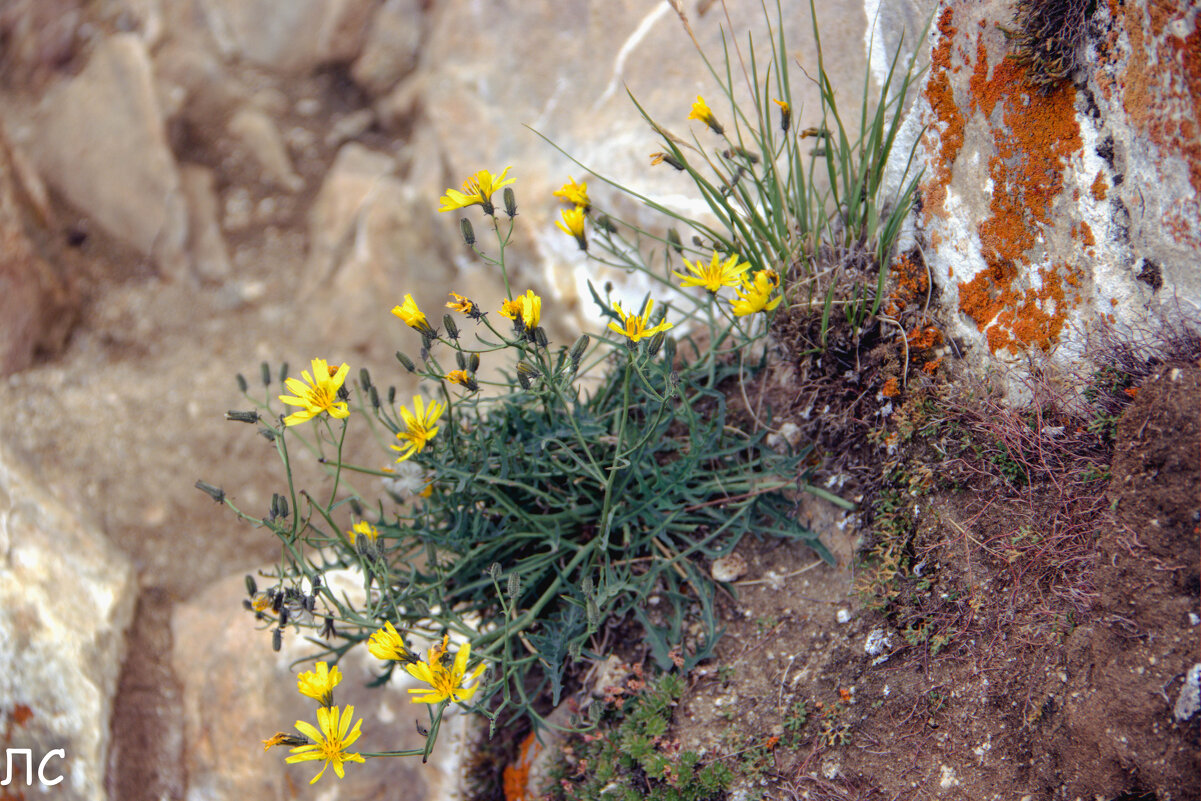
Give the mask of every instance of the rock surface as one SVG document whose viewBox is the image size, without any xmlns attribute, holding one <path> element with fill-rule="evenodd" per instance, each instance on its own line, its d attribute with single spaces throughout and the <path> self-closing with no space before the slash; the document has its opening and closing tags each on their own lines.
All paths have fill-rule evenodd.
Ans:
<svg viewBox="0 0 1201 801">
<path fill-rule="evenodd" d="M 177 171 L 158 104 L 151 62 L 144 41 L 134 34 L 118 34 L 99 41 L 84 70 L 76 77 L 64 79 L 48 92 L 39 109 L 25 145 L 48 183 L 115 237 L 156 260 L 164 274 L 178 279 L 188 270 L 184 249 L 187 233 L 187 219 Z"/>
<path fill-rule="evenodd" d="M 63 799 L 104 799 L 109 722 L 114 693 L 125 648 L 124 634 L 132 615 L 137 585 L 128 559 L 113 548 L 103 534 L 49 492 L 6 448 L 0 448 L 0 610 L 0 740 L 6 749 L 31 749 L 34 775 L 26 776 L 23 760 L 13 758 L 15 775 L 11 790 L 33 794 L 25 785 L 39 783 L 37 772 L 46 755 L 60 747 L 66 756 L 48 759 L 44 770 L 47 781 L 66 776 L 50 792 Z"/>
<path fill-rule="evenodd" d="M 1068 368 L 1087 355 L 1087 333 L 1102 323 L 1143 330 L 1159 315 L 1195 314 L 1201 290 L 1194 267 L 1201 252 L 1201 216 L 1196 205 L 1201 183 L 1201 151 L 1197 134 L 1199 69 L 1196 62 L 1179 55 L 1197 47 L 1198 9 L 1190 4 L 1099 3 L 1088 25 L 1100 35 L 1090 36 L 1078 74 L 1043 93 L 1029 83 L 1027 68 L 1007 57 L 1011 47 L 1002 29 L 1014 18 L 1015 2 L 990 0 L 942 8 L 936 21 L 930 69 L 916 113 L 930 127 L 919 151 L 925 168 L 919 224 L 926 243 L 924 252 L 953 335 L 970 345 L 975 363 L 1024 363 L 1028 354 L 1046 353 Z"/>
</svg>

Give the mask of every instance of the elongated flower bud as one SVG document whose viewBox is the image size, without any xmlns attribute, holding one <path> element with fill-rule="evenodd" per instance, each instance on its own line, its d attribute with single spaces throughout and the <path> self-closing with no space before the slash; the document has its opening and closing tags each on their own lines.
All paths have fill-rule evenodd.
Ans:
<svg viewBox="0 0 1201 801">
<path fill-rule="evenodd" d="M 269 386 L 272 381 L 272 377 L 270 368 L 267 362 L 263 361 L 260 366 L 261 380 L 264 386 Z"/>
<path fill-rule="evenodd" d="M 197 480 L 194 486 L 209 495 L 215 501 L 219 503 L 223 502 L 225 498 L 225 494 L 223 490 L 210 484 L 201 480 Z"/>
<path fill-rule="evenodd" d="M 468 359 L 468 368 L 470 372 L 475 373 L 478 371 L 480 364 L 480 356 L 476 353 L 471 353 Z"/>
<path fill-rule="evenodd" d="M 509 574 L 507 584 L 507 592 L 511 600 L 516 601 L 521 589 L 520 577 L 515 572 Z"/>
<path fill-rule="evenodd" d="M 236 376 L 236 380 L 239 390 L 245 394 L 248 390 L 248 384 L 244 376 L 240 372 Z"/>
<path fill-rule="evenodd" d="M 359 378 L 361 387 L 368 390 L 372 385 L 370 374 L 367 368 L 363 366 L 360 370 Z"/>
<path fill-rule="evenodd" d="M 588 335 L 582 334 L 573 345 L 570 352 L 570 357 L 573 367 L 578 368 L 579 363 L 588 347 L 590 343 L 590 339 Z"/>
<path fill-rule="evenodd" d="M 411 359 L 398 350 L 395 354 L 396 359 L 405 367 L 407 371 L 411 373 L 415 372 L 415 365 Z"/>
<path fill-rule="evenodd" d="M 231 410 L 226 412 L 225 417 L 228 420 L 246 423 L 257 423 L 260 419 L 257 411 L 241 411 Z"/>
<path fill-rule="evenodd" d="M 443 320 L 448 336 L 452 339 L 457 340 L 460 332 L 453 318 L 449 314 L 445 314 Z"/>
<path fill-rule="evenodd" d="M 472 246 L 475 244 L 476 240 L 473 228 L 469 220 L 465 217 L 460 219 L 460 224 L 461 234 L 467 246 Z"/>
<path fill-rule="evenodd" d="M 504 208 L 506 213 L 509 218 L 514 218 L 517 214 L 517 207 L 515 198 L 515 194 L 511 187 L 506 187 L 503 192 Z"/>
</svg>

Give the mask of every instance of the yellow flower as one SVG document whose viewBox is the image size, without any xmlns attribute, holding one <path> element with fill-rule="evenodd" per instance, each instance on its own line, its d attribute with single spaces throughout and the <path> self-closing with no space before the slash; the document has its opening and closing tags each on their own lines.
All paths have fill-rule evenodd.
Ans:
<svg viewBox="0 0 1201 801">
<path fill-rule="evenodd" d="M 406 293 L 403 304 L 395 307 L 390 311 L 396 316 L 402 320 L 405 324 L 425 335 L 434 336 L 435 332 L 410 294 Z"/>
<path fill-rule="evenodd" d="M 332 706 L 333 689 L 343 679 L 340 670 L 336 665 L 331 671 L 325 661 L 315 663 L 316 670 L 302 673 L 298 676 L 298 689 L 301 694 L 314 699 L 323 707 Z"/>
<path fill-rule="evenodd" d="M 360 521 L 355 523 L 352 529 L 346 532 L 351 544 L 355 544 L 358 536 L 362 536 L 370 543 L 375 543 L 378 539 L 379 533 L 376 528 L 366 521 Z"/>
<path fill-rule="evenodd" d="M 587 192 L 587 186 L 586 182 L 577 184 L 573 177 L 569 176 L 569 183 L 564 184 L 562 188 L 554 192 L 554 196 L 559 197 L 568 203 L 581 207 L 585 212 L 589 209 L 591 204 Z"/>
<path fill-rule="evenodd" d="M 473 375 L 465 370 L 458 369 L 450 372 L 444 377 L 451 382 L 463 386 L 473 392 L 478 390 L 478 383 Z"/>
<path fill-rule="evenodd" d="M 303 382 L 298 379 L 289 377 L 284 384 L 293 395 L 279 395 L 279 400 L 287 405 L 304 407 L 284 418 L 284 423 L 288 426 L 296 425 L 307 421 L 323 412 L 327 412 L 335 418 L 346 418 L 349 414 L 348 403 L 338 400 L 338 394 L 349 371 L 349 366 L 344 363 L 336 369 L 328 365 L 324 360 L 314 358 L 311 363 L 312 375 L 307 371 L 302 371 Z"/>
<path fill-rule="evenodd" d="M 678 171 L 685 170 L 685 165 L 670 153 L 662 152 L 657 152 L 650 155 L 651 165 L 655 166 L 661 163 L 667 163 Z"/>
<path fill-rule="evenodd" d="M 378 659 L 389 661 L 413 662 L 414 658 L 409 652 L 402 637 L 397 631 L 391 622 L 385 620 L 385 625 L 370 636 L 367 646 L 369 652 Z"/>
<path fill-rule="evenodd" d="M 420 452 L 439 430 L 435 424 L 443 413 L 445 407 L 432 400 L 427 409 L 422 398 L 414 395 L 413 401 L 414 413 L 410 413 L 407 408 L 401 407 L 400 411 L 406 430 L 397 433 L 396 437 L 406 444 L 401 446 L 391 445 L 392 449 L 402 453 L 396 462 L 404 461 L 415 453 Z"/>
<path fill-rule="evenodd" d="M 696 100 L 693 104 L 688 119 L 695 119 L 703 122 L 715 133 L 721 135 L 725 130 L 716 119 L 714 115 L 702 97 L 698 95 Z"/>
<path fill-rule="evenodd" d="M 504 301 L 499 313 L 503 316 L 516 322 L 520 321 L 527 331 L 532 331 L 538 324 L 540 319 L 541 299 L 530 289 L 524 294 L 514 299 Z"/>
<path fill-rule="evenodd" d="M 585 231 L 585 210 L 583 206 L 575 206 L 574 208 L 561 210 L 562 221 L 556 222 L 556 226 L 565 233 L 575 238 L 580 250 L 587 250 L 587 241 Z"/>
<path fill-rule="evenodd" d="M 440 212 L 450 211 L 474 205 L 481 205 L 485 213 L 490 215 L 495 212 L 490 198 L 494 192 L 507 185 L 514 183 L 514 178 L 505 179 L 510 167 L 506 167 L 496 178 L 487 170 L 480 170 L 464 182 L 462 192 L 449 188 L 441 200 Z"/>
<path fill-rule="evenodd" d="M 785 132 L 787 132 L 790 126 L 791 116 L 791 109 L 790 104 L 786 101 L 775 99 L 772 100 L 781 108 L 781 129 Z"/>
<path fill-rule="evenodd" d="M 673 275 L 682 279 L 681 287 L 701 286 L 714 294 L 724 287 L 738 287 L 741 283 L 743 274 L 751 267 L 747 262 L 739 262 L 738 254 L 733 254 L 723 262 L 719 260 L 719 255 L 715 250 L 709 265 L 703 265 L 701 261 L 691 262 L 685 259 L 684 264 L 693 275 L 689 276 L 673 271 Z"/>
<path fill-rule="evenodd" d="M 415 678 L 429 685 L 430 689 L 422 688 L 409 689 L 409 693 L 419 696 L 412 699 L 414 703 L 438 703 L 448 700 L 459 702 L 467 702 L 474 694 L 480 685 L 468 687 L 463 686 L 468 682 L 474 682 L 487 666 L 482 663 L 467 677 L 466 667 L 470 652 L 470 643 L 465 643 L 455 657 L 452 667 L 448 668 L 442 663 L 447 649 L 448 637 L 444 636 L 443 642 L 430 648 L 427 661 L 419 661 L 406 666 L 406 670 Z"/>
<path fill-rule="evenodd" d="M 673 324 L 664 321 L 651 328 L 647 328 L 654 301 L 648 298 L 645 306 L 642 315 L 626 314 L 619 303 L 615 305 L 615 310 L 622 319 L 624 326 L 619 326 L 614 322 L 609 323 L 609 328 L 615 332 L 624 335 L 632 342 L 636 342 L 645 337 L 652 336 L 657 333 L 672 328 Z"/>
<path fill-rule="evenodd" d="M 779 286 L 779 276 L 773 270 L 764 269 L 754 272 L 753 281 L 747 281 L 744 277 L 742 287 L 736 291 L 738 298 L 731 301 L 733 307 L 733 311 L 736 316 L 746 316 L 759 312 L 773 311 L 779 304 L 783 296 L 770 297 L 773 291 Z"/>
<path fill-rule="evenodd" d="M 341 714 L 338 707 L 319 707 L 317 714 L 319 728 L 305 721 L 296 721 L 296 728 L 313 742 L 292 748 L 292 756 L 287 757 L 285 761 L 290 764 L 307 761 L 322 760 L 325 764 L 320 771 L 309 783 L 314 783 L 321 778 L 327 768 L 332 764 L 337 777 L 344 778 L 343 762 L 365 762 L 364 756 L 357 753 L 349 753 L 345 750 L 360 737 L 362 720 L 356 721 L 352 731 L 350 726 L 355 708 L 348 705 Z"/>
<path fill-rule="evenodd" d="M 455 299 L 446 303 L 446 307 L 452 310 L 460 312 L 470 317 L 478 317 L 480 313 L 476 304 L 467 298 L 451 291 L 449 294 Z"/>
</svg>

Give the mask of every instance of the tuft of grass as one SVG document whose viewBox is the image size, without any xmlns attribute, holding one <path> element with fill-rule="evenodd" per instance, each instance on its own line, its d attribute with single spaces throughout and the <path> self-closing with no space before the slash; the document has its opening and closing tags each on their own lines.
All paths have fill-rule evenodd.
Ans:
<svg viewBox="0 0 1201 801">
<path fill-rule="evenodd" d="M 1082 67 L 1081 50 L 1087 31 L 1088 22 L 1096 0 L 1019 0 L 1014 19 L 1016 32 L 1011 34 L 1013 52 L 1011 57 L 1027 68 L 1027 79 L 1046 94 Z"/>
</svg>

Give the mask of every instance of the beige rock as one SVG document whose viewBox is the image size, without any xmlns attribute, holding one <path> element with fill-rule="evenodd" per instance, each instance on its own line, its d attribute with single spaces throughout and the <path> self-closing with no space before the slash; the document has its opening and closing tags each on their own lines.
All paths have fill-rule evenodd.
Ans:
<svg viewBox="0 0 1201 801">
<path fill-rule="evenodd" d="M 416 67 L 421 43 L 425 33 L 426 21 L 421 0 L 387 0 L 373 15 L 362 52 L 352 65 L 351 74 L 357 84 L 372 97 L 379 97 L 385 94 Z"/>
<path fill-rule="evenodd" d="M 153 71 L 144 41 L 132 34 L 118 34 L 100 41 L 82 73 L 59 83 L 47 94 L 36 112 L 32 135 L 24 144 L 47 183 L 112 235 L 155 260 L 163 273 L 179 279 L 188 269 L 184 249 L 187 232 L 187 218 L 176 165 L 170 149 L 155 92 Z"/>
<path fill-rule="evenodd" d="M 280 132 L 268 115 L 255 107 L 242 107 L 231 118 L 228 127 L 229 134 L 240 143 L 258 164 L 265 179 L 274 185 L 290 192 L 296 192 L 303 188 L 305 182 L 295 171 Z"/>
<path fill-rule="evenodd" d="M 190 236 L 188 246 L 194 270 L 199 278 L 209 281 L 218 281 L 229 277 L 232 270 L 228 252 L 219 221 L 219 203 L 215 188 L 215 179 L 211 170 L 197 165 L 182 165 L 181 170 L 181 185 L 187 201 Z"/>
<path fill-rule="evenodd" d="M 104 781 L 110 716 L 124 650 L 124 633 L 131 619 L 137 584 L 129 561 L 112 547 L 104 535 L 50 493 L 5 449 L 0 447 L 0 610 L 0 725 L 7 750 L 27 748 L 32 752 L 34 776 L 26 776 L 23 761 L 14 759 L 16 775 L 10 789 L 28 793 L 27 778 L 36 784 L 39 765 L 53 749 L 62 748 L 66 755 L 48 758 L 44 767 L 47 781 L 61 775 L 66 778 L 49 790 L 56 797 L 81 801 L 107 798 Z"/>
<path fill-rule="evenodd" d="M 197 0 L 203 22 L 219 49 L 226 57 L 243 59 L 280 73 L 304 74 L 323 64 L 352 61 L 361 50 L 375 0 Z"/>
</svg>

